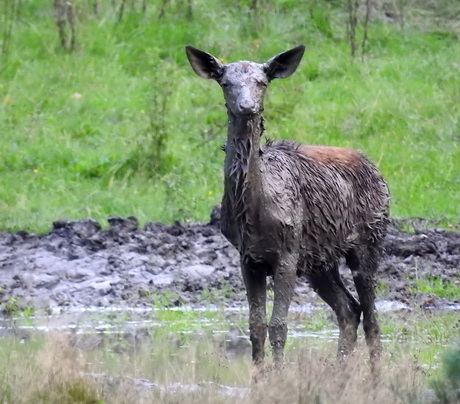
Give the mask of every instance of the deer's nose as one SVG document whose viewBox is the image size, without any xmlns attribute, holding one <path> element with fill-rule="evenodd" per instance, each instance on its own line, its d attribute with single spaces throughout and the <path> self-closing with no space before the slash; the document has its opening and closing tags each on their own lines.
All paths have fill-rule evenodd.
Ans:
<svg viewBox="0 0 460 404">
<path fill-rule="evenodd" d="M 252 99 L 246 98 L 239 101 L 238 106 L 241 112 L 244 113 L 254 113 L 255 111 L 256 104 L 255 103 Z"/>
</svg>

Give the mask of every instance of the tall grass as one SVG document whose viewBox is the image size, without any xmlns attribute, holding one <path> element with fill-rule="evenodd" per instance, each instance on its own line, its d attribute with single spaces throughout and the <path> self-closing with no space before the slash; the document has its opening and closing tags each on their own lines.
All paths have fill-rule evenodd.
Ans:
<svg viewBox="0 0 460 404">
<path fill-rule="evenodd" d="M 447 403 L 456 403 L 458 384 L 458 349 L 447 350 L 443 348 L 458 343 L 458 315 L 454 313 L 418 313 L 410 312 L 382 315 L 384 353 L 381 364 L 381 376 L 377 378 L 371 376 L 366 346 L 361 329 L 357 351 L 343 362 L 338 362 L 335 357 L 337 338 L 321 338 L 331 325 L 322 312 L 291 315 L 290 330 L 301 330 L 303 324 L 309 335 L 301 338 L 290 336 L 286 351 L 286 363 L 282 373 L 271 372 L 271 359 L 267 349 L 267 373 L 254 384 L 248 337 L 242 338 L 247 328 L 246 315 L 211 312 L 175 311 L 161 308 L 154 311 L 150 320 L 139 323 L 139 318 L 123 313 L 96 314 L 67 318 L 74 326 L 71 332 L 59 331 L 42 334 L 30 330 L 30 326 L 37 325 L 42 321 L 50 328 L 65 330 L 66 318 L 30 318 L 26 329 L 22 319 L 10 320 L 9 335 L 3 330 L 0 342 L 0 403 L 181 403 L 286 403 L 382 403 L 434 403 L 437 397 Z M 88 328 L 93 321 L 98 330 Z"/>
<path fill-rule="evenodd" d="M 223 154 L 219 147 L 224 140 L 226 119 L 221 92 L 216 84 L 197 79 L 189 67 L 184 54 L 184 46 L 190 44 L 209 51 L 228 62 L 239 59 L 265 60 L 280 51 L 301 43 L 307 44 L 307 52 L 298 72 L 291 79 L 272 82 L 266 103 L 267 133 L 272 138 L 287 138 L 306 143 L 353 147 L 362 150 L 376 162 L 388 180 L 393 197 L 392 216 L 419 216 L 456 224 L 460 217 L 459 91 L 460 87 L 459 61 L 460 45 L 453 26 L 446 19 L 458 10 L 458 3 L 445 0 L 442 5 L 450 13 L 432 12 L 427 1 L 421 13 L 417 7 L 407 10 L 404 32 L 399 25 L 376 19 L 370 25 L 365 63 L 350 58 L 346 34 L 346 17 L 339 2 L 331 2 L 323 9 L 318 1 L 313 9 L 304 3 L 284 0 L 259 3 L 256 19 L 249 1 L 193 2 L 193 19 L 173 1 L 162 19 L 157 18 L 162 1 L 151 1 L 145 14 L 137 3 L 135 8 L 127 7 L 120 22 L 111 2 L 101 2 L 96 16 L 88 1 L 75 1 L 78 41 L 76 50 L 70 54 L 61 49 L 50 1 L 23 1 L 10 40 L 8 58 L 3 58 L 0 73 L 0 229 L 47 230 L 52 221 L 60 217 L 74 219 L 90 216 L 101 221 L 111 214 L 136 216 L 142 221 L 207 220 L 211 207 L 221 200 Z"/>
</svg>

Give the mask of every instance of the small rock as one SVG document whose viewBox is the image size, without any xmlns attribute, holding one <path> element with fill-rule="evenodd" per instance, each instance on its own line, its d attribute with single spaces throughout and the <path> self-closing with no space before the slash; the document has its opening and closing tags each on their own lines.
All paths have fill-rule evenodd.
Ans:
<svg viewBox="0 0 460 404">
<path fill-rule="evenodd" d="M 55 286 L 60 282 L 60 278 L 58 276 L 54 275 L 44 274 L 39 275 L 41 276 L 35 276 L 34 279 L 34 283 L 33 287 L 36 288 L 44 288 L 51 289 Z"/>
<path fill-rule="evenodd" d="M 86 218 L 78 221 L 69 221 L 66 219 L 60 219 L 54 222 L 53 221 L 53 226 L 52 233 L 58 233 L 59 235 L 63 235 L 67 232 L 73 233 L 79 237 L 85 239 L 89 238 L 99 231 L 100 231 L 101 227 L 99 223 L 94 220 L 90 218 Z"/>
<path fill-rule="evenodd" d="M 180 271 L 182 274 L 186 274 L 190 277 L 197 279 L 203 278 L 207 278 L 208 277 L 216 271 L 216 269 L 212 266 L 208 265 L 196 264 L 198 265 L 194 265 L 181 268 Z"/>
<path fill-rule="evenodd" d="M 70 280 L 77 281 L 75 282 L 80 282 L 84 280 L 89 276 L 87 272 L 85 270 L 79 269 L 71 269 L 67 271 L 67 273 L 66 277 Z"/>
<path fill-rule="evenodd" d="M 129 218 L 125 218 L 118 216 L 109 216 L 108 219 L 111 228 L 116 228 L 119 230 L 124 230 L 129 232 L 137 230 L 139 226 L 139 223 L 137 218 L 133 216 L 127 217 Z"/>
<path fill-rule="evenodd" d="M 160 287 L 167 286 L 171 285 L 174 281 L 174 276 L 169 274 L 158 274 L 160 275 L 155 275 L 152 277 L 150 282 L 155 286 Z"/>
<path fill-rule="evenodd" d="M 100 224 L 96 221 L 90 218 L 86 218 L 84 219 L 79 221 L 73 222 L 73 231 L 80 237 L 85 239 L 89 238 L 99 231 L 101 230 L 101 228 Z"/>
<path fill-rule="evenodd" d="M 111 292 L 112 288 L 111 282 L 109 281 L 105 281 L 103 282 L 97 283 L 93 285 L 92 284 L 93 289 L 97 290 L 101 296 L 107 295 L 107 294 Z"/>
</svg>

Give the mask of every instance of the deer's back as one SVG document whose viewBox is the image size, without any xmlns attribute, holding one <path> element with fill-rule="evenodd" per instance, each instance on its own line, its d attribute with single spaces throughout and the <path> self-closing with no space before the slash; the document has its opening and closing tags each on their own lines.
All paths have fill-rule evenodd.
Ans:
<svg viewBox="0 0 460 404">
<path fill-rule="evenodd" d="M 343 148 L 299 145 L 283 141 L 267 144 L 263 150 L 264 192 L 267 201 L 263 204 L 267 211 L 264 216 L 278 216 L 277 211 L 281 210 L 281 217 L 288 218 L 301 240 L 301 249 L 308 260 L 312 262 L 323 262 L 335 259 L 351 248 L 359 244 L 373 242 L 378 244 L 384 236 L 388 215 L 389 193 L 385 182 L 373 164 L 363 155 L 355 150 Z"/>
</svg>

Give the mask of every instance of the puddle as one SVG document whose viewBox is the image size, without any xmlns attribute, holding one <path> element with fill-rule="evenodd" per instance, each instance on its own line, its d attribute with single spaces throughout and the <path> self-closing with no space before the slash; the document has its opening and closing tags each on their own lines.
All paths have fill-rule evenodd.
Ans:
<svg viewBox="0 0 460 404">
<path fill-rule="evenodd" d="M 443 306 L 442 310 L 449 311 L 460 311 L 460 303 L 451 303 Z M 435 306 L 426 306 L 426 309 L 430 310 L 434 310 L 439 311 L 439 307 Z"/>
<path fill-rule="evenodd" d="M 333 340 L 337 340 L 339 335 L 339 329 L 334 329 L 319 331 L 313 332 L 315 331 L 301 331 L 294 329 L 289 331 L 288 338 L 301 339 L 312 339 Z"/>
<path fill-rule="evenodd" d="M 247 397 L 250 392 L 244 381 L 230 374 L 218 379 L 218 383 L 201 382 L 201 378 L 189 378 L 187 371 L 181 377 L 183 369 L 198 369 L 206 374 L 212 368 L 213 375 L 230 365 L 241 366 L 241 372 L 246 372 L 251 356 L 251 346 L 248 335 L 248 307 L 230 307 L 225 309 L 214 307 L 161 309 L 154 307 L 143 308 L 114 306 L 102 308 L 90 307 L 56 311 L 49 315 L 0 319 L 0 340 L 13 341 L 15 347 L 36 349 L 33 341 L 49 340 L 41 336 L 59 337 L 65 335 L 71 347 L 82 357 L 86 355 L 91 358 L 82 374 L 105 386 L 128 385 L 139 396 L 160 393 L 184 396 L 211 392 L 217 396 L 241 399 Z M 293 306 L 290 312 L 287 348 L 294 356 L 304 349 L 314 352 L 327 349 L 330 355 L 334 355 L 339 335 L 332 311 L 324 305 L 309 305 Z M 402 350 L 411 349 L 429 340 L 430 347 L 439 350 L 446 345 L 445 336 L 431 333 L 423 334 L 423 327 L 417 327 L 416 331 L 411 332 L 410 320 L 421 315 L 404 304 L 393 301 L 379 301 L 377 307 L 383 318 L 390 318 L 392 330 L 383 335 L 382 342 L 387 350 L 397 342 L 403 345 Z M 152 363 L 162 367 L 165 363 L 176 370 L 173 378 L 162 378 L 151 373 Z M 359 332 L 359 349 L 367 352 L 361 326 Z M 460 311 L 460 304 L 445 306 L 445 312 Z M 410 333 L 399 336 L 395 332 L 403 332 L 407 320 Z M 134 364 L 145 371 L 126 372 Z M 179 379 L 193 383 L 172 382 Z M 117 371 L 112 370 L 111 365 L 116 366 Z M 270 346 L 267 340 L 267 353 Z"/>
<path fill-rule="evenodd" d="M 402 302 L 398 301 L 390 301 L 382 300 L 376 302 L 376 308 L 378 312 L 383 313 L 394 312 L 402 310 L 406 310 L 410 309 L 410 306 Z"/>
<path fill-rule="evenodd" d="M 169 309 L 126 307 L 86 307 L 55 310 L 52 314 L 0 319 L 0 336 L 19 335 L 25 338 L 33 333 L 47 333 L 56 332 L 75 335 L 136 335 L 142 333 L 147 334 L 163 328 L 173 333 L 184 335 L 213 336 L 231 344 L 245 341 L 249 347 L 249 339 L 247 333 L 248 307 L 229 307 L 224 309 L 217 307 L 209 307 L 193 308 L 184 306 Z M 312 320 L 312 315 L 319 310 L 318 306 L 307 305 L 293 307 L 290 314 L 288 338 L 300 339 L 304 338 L 333 339 L 337 337 L 337 331 L 331 330 L 316 332 L 305 330 L 305 324 Z"/>
<path fill-rule="evenodd" d="M 204 307 L 194 307 L 184 306 L 165 309 L 154 307 L 115 307 L 85 307 L 54 310 L 50 315 L 39 315 L 26 317 L 8 318 L 0 318 L 0 336 L 12 335 L 22 332 L 26 335 L 33 332 L 46 333 L 57 331 L 77 335 L 89 335 L 134 334 L 169 327 L 171 331 L 182 334 L 211 335 L 227 335 L 232 328 L 236 328 L 239 332 L 232 337 L 248 340 L 247 330 L 248 307 L 229 307 L 224 309 L 216 306 Z M 288 338 L 301 339 L 311 339 L 336 340 L 338 336 L 338 328 L 324 329 L 327 325 L 335 324 L 328 317 L 333 317 L 333 313 L 324 305 L 307 304 L 299 306 L 294 306 L 290 308 L 289 331 Z M 396 301 L 378 301 L 376 305 L 380 313 L 388 313 L 411 309 L 407 304 Z M 460 304 L 446 304 L 441 311 L 460 311 Z M 183 316 L 167 315 L 182 312 Z M 322 312 L 321 316 L 315 315 Z"/>
</svg>

